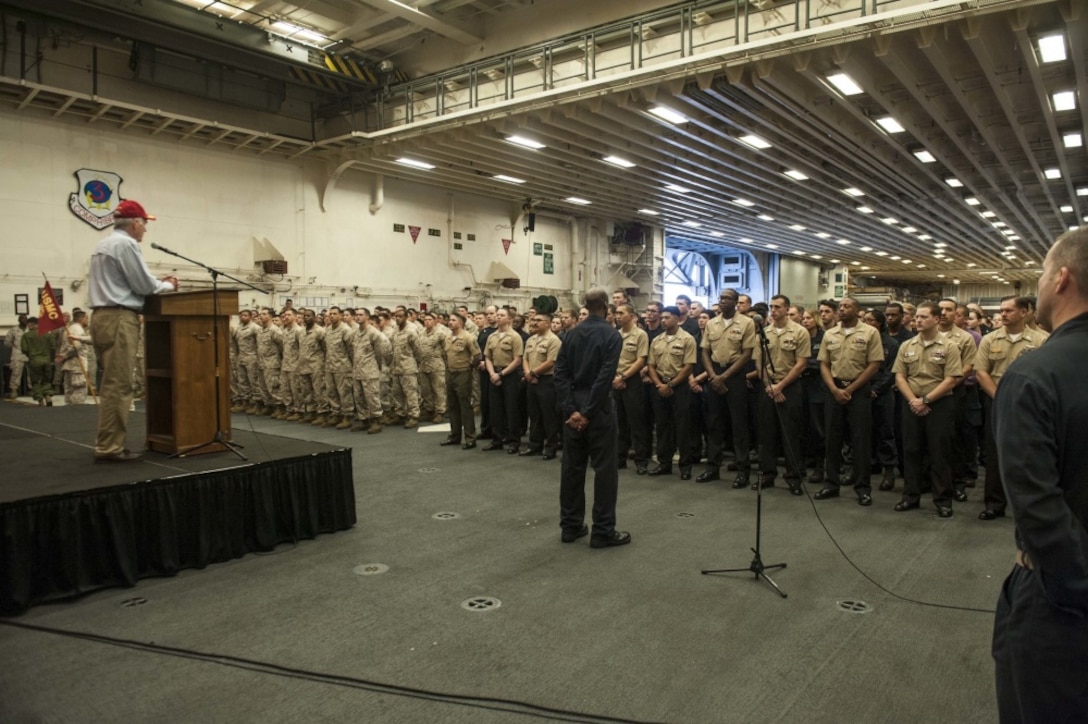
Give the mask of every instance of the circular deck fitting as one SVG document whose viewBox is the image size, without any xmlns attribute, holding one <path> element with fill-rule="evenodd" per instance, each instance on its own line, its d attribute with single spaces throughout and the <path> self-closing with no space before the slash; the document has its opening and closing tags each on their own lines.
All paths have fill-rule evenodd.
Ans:
<svg viewBox="0 0 1088 724">
<path fill-rule="evenodd" d="M 858 600 L 846 599 L 837 602 L 837 606 L 842 610 L 849 613 L 862 614 L 870 612 L 872 609 L 868 603 Z"/>
<path fill-rule="evenodd" d="M 387 565 L 378 563 L 361 564 L 352 569 L 354 574 L 361 576 L 368 576 L 381 574 L 386 572 L 390 569 Z"/>
<path fill-rule="evenodd" d="M 695 517 L 695 513 L 689 512 L 680 512 L 675 514 L 675 517 L 680 518 L 691 518 Z"/>
<path fill-rule="evenodd" d="M 477 596 L 466 600 L 461 603 L 461 607 L 467 610 L 477 612 L 494 610 L 501 606 L 501 601 L 497 598 L 486 596 Z"/>
<path fill-rule="evenodd" d="M 446 511 L 448 512 L 439 512 L 434 514 L 432 518 L 439 520 L 448 520 L 457 519 L 461 517 L 459 513 Z"/>
</svg>

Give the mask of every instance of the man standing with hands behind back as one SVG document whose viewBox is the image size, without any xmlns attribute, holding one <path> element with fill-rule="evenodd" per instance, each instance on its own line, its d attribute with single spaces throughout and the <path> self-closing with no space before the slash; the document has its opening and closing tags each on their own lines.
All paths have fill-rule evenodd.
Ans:
<svg viewBox="0 0 1088 724">
<path fill-rule="evenodd" d="M 139 250 L 148 222 L 155 219 L 135 200 L 123 200 L 114 212 L 114 230 L 96 245 L 90 261 L 88 300 L 94 312 L 91 323 L 91 337 L 102 368 L 98 429 L 94 453 L 94 462 L 126 462 L 139 460 L 142 456 L 124 447 L 129 409 L 133 399 L 132 370 L 136 362 L 140 331 L 139 315 L 142 311 L 146 295 L 178 290 L 178 279 L 170 275 L 158 281 L 151 274 Z"/>
<path fill-rule="evenodd" d="M 605 319 L 608 308 L 608 294 L 602 289 L 592 289 L 586 295 L 587 319 L 568 332 L 560 349 L 555 368 L 555 388 L 564 424 L 563 431 L 564 449 L 562 461 L 560 498 L 561 512 L 562 542 L 569 543 L 588 534 L 590 530 L 584 525 L 585 503 L 585 474 L 588 463 L 594 467 L 593 533 L 590 547 L 600 548 L 624 545 L 631 541 L 630 533 L 615 530 L 618 483 L 617 454 L 617 419 L 610 392 L 621 351 L 621 336 Z"/>
</svg>

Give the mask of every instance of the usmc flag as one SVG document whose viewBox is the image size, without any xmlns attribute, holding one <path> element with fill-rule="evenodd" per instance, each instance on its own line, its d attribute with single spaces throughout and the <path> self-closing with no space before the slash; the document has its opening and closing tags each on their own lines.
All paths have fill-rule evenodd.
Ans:
<svg viewBox="0 0 1088 724">
<path fill-rule="evenodd" d="M 47 280 L 44 287 L 41 291 L 38 327 L 38 334 L 43 335 L 65 326 L 63 315 L 50 284 Z"/>
</svg>

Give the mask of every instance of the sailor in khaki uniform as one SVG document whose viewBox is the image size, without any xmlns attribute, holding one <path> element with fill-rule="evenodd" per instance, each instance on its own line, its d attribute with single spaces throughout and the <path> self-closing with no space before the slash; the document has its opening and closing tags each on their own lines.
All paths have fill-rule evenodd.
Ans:
<svg viewBox="0 0 1088 724">
<path fill-rule="evenodd" d="M 825 486 L 813 496 L 820 500 L 839 496 L 843 438 L 847 421 L 851 434 L 850 444 L 854 454 L 852 480 L 846 482 L 854 486 L 859 505 L 868 506 L 872 504 L 870 475 L 871 471 L 871 381 L 884 358 L 883 348 L 878 330 L 859 321 L 859 304 L 851 297 L 844 297 L 838 304 L 839 324 L 825 332 L 818 358 L 821 364 L 821 375 L 831 395 L 825 406 Z"/>
<path fill-rule="evenodd" d="M 811 339 L 807 330 L 789 319 L 790 300 L 785 295 L 776 295 L 770 301 L 771 324 L 764 329 L 769 360 L 764 361 L 761 348 L 756 349 L 756 367 L 760 372 L 762 381 L 758 405 L 760 467 L 760 480 L 752 486 L 772 487 L 777 473 L 778 448 L 781 443 L 786 462 L 785 479 L 792 495 L 802 495 L 801 480 L 803 470 L 800 447 L 803 412 L 803 390 L 800 380 L 811 354 Z"/>
<path fill-rule="evenodd" d="M 543 459 L 548 460 L 555 458 L 561 430 L 561 424 L 553 374 L 553 369 L 561 347 L 560 339 L 551 332 L 551 315 L 539 312 L 532 316 L 530 323 L 533 333 L 525 343 L 523 366 L 529 420 L 530 424 L 528 448 L 518 454 L 525 456 L 543 455 Z"/>
<path fill-rule="evenodd" d="M 449 415 L 451 431 L 449 436 L 440 445 L 448 446 L 461 444 L 462 449 L 471 449 L 476 447 L 476 429 L 472 403 L 472 379 L 477 377 L 475 366 L 481 357 L 481 352 L 476 340 L 476 335 L 468 332 L 465 328 L 465 317 L 461 312 L 455 312 L 450 315 L 450 334 L 444 338 L 444 352 L 447 374 L 446 390 L 447 394 L 447 410 Z"/>
<path fill-rule="evenodd" d="M 672 457 L 679 446 L 681 479 L 688 480 L 691 476 L 691 446 L 687 443 L 690 400 L 691 391 L 687 381 L 696 361 L 696 340 L 680 327 L 680 311 L 675 305 L 662 309 L 661 324 L 664 332 L 656 337 L 650 347 L 648 363 L 650 379 L 655 388 L 652 394 L 658 441 L 657 448 L 657 465 L 649 470 L 647 474 L 653 476 L 672 473 Z"/>
<path fill-rule="evenodd" d="M 897 387 L 904 400 L 902 423 L 904 442 L 904 496 L 894 509 L 901 512 L 919 507 L 923 469 L 928 470 L 932 479 L 933 499 L 941 518 L 951 517 L 953 492 L 951 450 L 955 413 L 953 405 L 952 391 L 962 374 L 961 352 L 955 342 L 938 331 L 941 308 L 933 302 L 925 302 L 917 306 L 915 321 L 919 334 L 901 345 L 893 368 Z"/>
<path fill-rule="evenodd" d="M 1004 516 L 1007 503 L 1005 492 L 997 463 L 998 453 L 994 436 L 993 413 L 993 401 L 1001 379 L 1011 363 L 1024 354 L 1034 351 L 1043 345 L 1047 337 L 1045 332 L 1030 328 L 1026 323 L 1030 310 L 1030 305 L 1025 297 L 1008 296 L 1000 301 L 1000 310 L 1003 326 L 984 336 L 977 351 L 975 362 L 976 376 L 982 393 L 985 433 L 985 451 L 986 459 L 984 489 L 984 509 L 979 515 L 980 520 L 988 521 Z"/>
<path fill-rule="evenodd" d="M 515 454 L 519 451 L 521 434 L 520 425 L 520 397 L 522 389 L 522 360 L 524 348 L 521 336 L 511 328 L 511 319 L 506 309 L 498 309 L 495 313 L 497 328 L 487 339 L 484 351 L 484 360 L 490 386 L 490 420 L 493 436 L 492 442 L 484 450 L 497 450 L 505 446 L 508 454 Z"/>
<path fill-rule="evenodd" d="M 616 405 L 619 428 L 618 462 L 621 469 L 626 467 L 628 450 L 634 448 L 636 471 L 640 476 L 646 473 L 652 455 L 649 431 L 646 422 L 645 387 L 641 380 L 641 374 L 649 356 L 649 339 L 647 333 L 636 324 L 637 315 L 630 303 L 622 303 L 617 308 L 617 317 L 622 345 L 612 393 Z"/>
</svg>

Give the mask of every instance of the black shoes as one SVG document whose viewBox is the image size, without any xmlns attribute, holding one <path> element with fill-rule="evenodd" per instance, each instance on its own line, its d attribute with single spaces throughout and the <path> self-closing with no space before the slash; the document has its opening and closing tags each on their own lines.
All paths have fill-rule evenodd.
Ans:
<svg viewBox="0 0 1088 724">
<path fill-rule="evenodd" d="M 561 541 L 564 543 L 570 543 L 589 534 L 589 530 L 588 526 L 584 525 L 581 528 L 573 530 L 569 529 L 563 529 L 561 536 Z"/>
<path fill-rule="evenodd" d="M 522 457 L 527 457 L 541 455 L 541 450 L 526 449 L 522 451 L 518 452 L 518 455 Z"/>
<path fill-rule="evenodd" d="M 542 455 L 542 460 L 546 460 L 544 461 L 555 459 L 557 455 L 555 451 L 549 451 L 545 450 Z"/>
<path fill-rule="evenodd" d="M 879 485 L 879 490 L 884 491 L 890 491 L 894 490 L 895 484 L 895 477 L 894 472 L 889 470 L 884 472 L 882 480 Z"/>
<path fill-rule="evenodd" d="M 751 488 L 753 490 L 767 489 L 768 488 L 775 487 L 775 476 L 760 476 L 755 483 L 752 483 Z"/>
<path fill-rule="evenodd" d="M 461 448 L 462 450 L 466 450 L 475 449 L 477 446 L 475 442 L 472 442 L 468 443 L 462 444 Z"/>
<path fill-rule="evenodd" d="M 618 460 L 617 469 L 622 470 L 627 468 L 627 463 L 626 459 L 623 459 L 619 461 Z"/>
<path fill-rule="evenodd" d="M 439 443 L 441 447 L 442 446 L 449 446 L 460 445 L 461 443 L 460 439 L 457 439 L 450 437 Z"/>
<path fill-rule="evenodd" d="M 691 480 L 692 474 L 692 468 L 689 466 L 685 467 L 680 467 L 680 479 L 686 481 Z"/>
<path fill-rule="evenodd" d="M 489 451 L 500 450 L 504 449 L 503 444 L 499 441 L 495 441 L 493 440 L 490 444 L 483 448 L 481 448 L 485 451 Z"/>
<path fill-rule="evenodd" d="M 920 508 L 920 503 L 916 501 L 912 502 L 906 500 L 902 500 L 893 507 L 896 512 L 903 512 Z"/>
<path fill-rule="evenodd" d="M 953 509 L 948 506 L 938 506 L 937 513 L 938 517 L 943 518 L 949 518 L 953 517 Z"/>
<path fill-rule="evenodd" d="M 787 482 L 790 494 L 796 496 L 800 496 L 804 494 L 800 481 L 787 480 Z"/>
<path fill-rule="evenodd" d="M 840 491 L 838 487 L 830 488 L 832 487 L 825 487 L 815 493 L 814 498 L 817 500 L 822 500 L 839 497 L 840 495 Z"/>
<path fill-rule="evenodd" d="M 734 489 L 742 489 L 749 486 L 749 472 L 740 472 L 734 481 L 731 486 Z"/>
<path fill-rule="evenodd" d="M 1005 517 L 1005 510 L 986 509 L 980 513 L 978 517 L 980 520 L 987 521 L 996 520 L 994 519 Z"/>
<path fill-rule="evenodd" d="M 953 493 L 953 499 L 958 502 L 967 502 L 968 498 L 966 491 L 958 490 Z"/>
<path fill-rule="evenodd" d="M 872 505 L 872 498 L 870 494 L 866 493 L 862 493 L 858 495 L 858 499 L 857 501 L 859 506 L 867 507 Z"/>
<path fill-rule="evenodd" d="M 648 472 L 648 466 L 644 463 L 636 463 L 636 475 L 646 475 Z"/>
<path fill-rule="evenodd" d="M 507 454 L 514 455 L 519 454 L 519 445 L 512 445 L 506 448 Z"/>
<path fill-rule="evenodd" d="M 660 465 L 660 464 L 648 470 L 646 474 L 650 476 L 657 476 L 664 475 L 672 473 L 672 469 L 671 465 Z"/>
<path fill-rule="evenodd" d="M 592 535 L 590 545 L 593 548 L 602 548 L 620 546 L 625 545 L 631 542 L 631 537 L 630 533 L 622 531 L 614 531 L 609 535 Z"/>
<path fill-rule="evenodd" d="M 705 483 L 720 480 L 720 472 L 716 469 L 712 469 L 704 471 L 694 479 L 698 483 Z"/>
<path fill-rule="evenodd" d="M 112 463 L 133 462 L 142 460 L 142 454 L 132 452 L 125 448 L 122 452 L 111 455 L 94 456 L 94 463 Z"/>
</svg>

